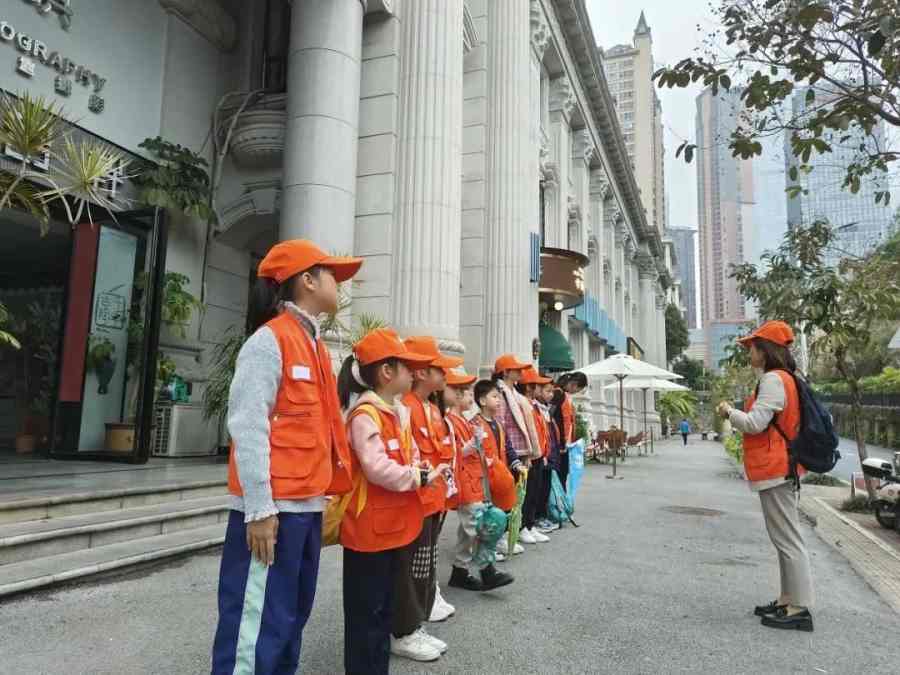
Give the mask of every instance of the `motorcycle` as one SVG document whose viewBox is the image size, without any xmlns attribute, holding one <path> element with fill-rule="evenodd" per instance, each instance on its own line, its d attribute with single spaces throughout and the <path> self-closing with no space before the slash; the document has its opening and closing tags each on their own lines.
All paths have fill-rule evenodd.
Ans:
<svg viewBox="0 0 900 675">
<path fill-rule="evenodd" d="M 867 478 L 876 479 L 881 482 L 876 492 L 876 498 L 872 505 L 877 520 L 882 527 L 900 530 L 900 479 L 895 475 L 892 464 L 885 460 L 874 458 L 868 458 L 862 462 L 863 473 Z"/>
</svg>

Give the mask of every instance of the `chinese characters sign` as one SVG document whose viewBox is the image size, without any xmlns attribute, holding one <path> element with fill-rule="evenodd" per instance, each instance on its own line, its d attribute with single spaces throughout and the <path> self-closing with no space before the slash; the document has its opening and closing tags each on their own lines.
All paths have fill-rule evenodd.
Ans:
<svg viewBox="0 0 900 675">
<path fill-rule="evenodd" d="M 20 53 L 16 61 L 16 72 L 25 77 L 34 77 L 39 64 L 56 71 L 54 78 L 54 90 L 57 95 L 65 97 L 72 96 L 73 84 L 88 89 L 90 93 L 88 109 L 97 115 L 105 110 L 105 99 L 101 95 L 107 80 L 87 65 L 78 63 L 56 50 L 46 43 L 18 30 L 9 21 L 0 21 L 0 43 L 10 44 Z M 53 12 L 59 16 L 61 26 L 67 31 L 71 25 L 73 12 L 70 5 L 70 0 L 24 0 L 42 14 Z"/>
</svg>

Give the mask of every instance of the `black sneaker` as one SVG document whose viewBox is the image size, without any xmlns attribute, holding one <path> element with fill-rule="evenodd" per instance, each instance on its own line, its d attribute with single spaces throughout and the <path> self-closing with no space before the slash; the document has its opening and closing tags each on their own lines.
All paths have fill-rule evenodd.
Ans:
<svg viewBox="0 0 900 675">
<path fill-rule="evenodd" d="M 813 623 L 811 615 L 807 609 L 792 615 L 789 615 L 784 607 L 777 609 L 775 613 L 764 616 L 761 621 L 762 625 L 775 628 L 791 630 L 798 630 L 808 632 L 813 632 Z"/>
<path fill-rule="evenodd" d="M 482 582 L 478 578 L 473 575 L 466 569 L 453 566 L 451 576 L 449 582 L 449 586 L 474 591 L 480 591 L 484 590 Z"/>
<path fill-rule="evenodd" d="M 769 605 L 756 606 L 754 612 L 755 615 L 761 617 L 765 616 L 769 614 L 774 614 L 779 608 L 784 606 L 778 604 L 777 600 L 767 604 Z"/>
<path fill-rule="evenodd" d="M 508 573 L 500 572 L 492 565 L 481 570 L 482 590 L 490 590 L 508 585 L 514 582 L 514 577 Z"/>
</svg>

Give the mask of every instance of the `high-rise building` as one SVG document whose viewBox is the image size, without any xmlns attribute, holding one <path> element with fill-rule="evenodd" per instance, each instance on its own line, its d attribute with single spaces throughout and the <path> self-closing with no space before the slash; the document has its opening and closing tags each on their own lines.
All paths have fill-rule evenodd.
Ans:
<svg viewBox="0 0 900 675">
<path fill-rule="evenodd" d="M 735 280 L 730 277 L 731 267 L 744 262 L 744 229 L 752 226 L 753 204 L 753 179 L 752 162 L 734 158 L 728 146 L 728 138 L 736 127 L 741 106 L 739 91 L 721 92 L 716 97 L 708 87 L 697 98 L 696 134 L 697 144 L 699 251 L 702 323 L 706 329 L 711 322 L 741 321 L 746 317 L 745 304 L 738 290 Z"/>
<path fill-rule="evenodd" d="M 814 155 L 807 164 L 813 168 L 808 172 L 799 171 L 797 183 L 804 189 L 800 194 L 786 199 L 788 221 L 790 225 L 807 225 L 825 218 L 839 233 L 834 247 L 826 254 L 826 261 L 833 265 L 846 255 L 859 256 L 864 255 L 890 236 L 895 228 L 893 208 L 875 202 L 875 192 L 887 188 L 888 178 L 886 174 L 872 174 L 862 178 L 860 190 L 855 194 L 842 187 L 848 166 L 860 158 L 860 147 L 865 145 L 865 153 L 883 151 L 885 143 L 885 123 L 879 122 L 869 135 L 857 126 L 851 126 L 846 131 L 826 132 L 823 136 L 831 145 L 832 151 L 824 155 Z M 803 118 L 806 110 L 806 88 L 796 90 L 790 102 L 794 118 Z M 824 102 L 821 87 L 817 87 L 814 105 L 819 110 Z M 789 138 L 785 136 L 784 143 L 788 166 L 794 162 L 789 145 Z M 787 186 L 794 184 L 786 172 Z"/>
<path fill-rule="evenodd" d="M 685 308 L 685 318 L 689 329 L 694 329 L 698 327 L 698 322 L 696 296 L 697 287 L 696 282 L 697 272 L 695 250 L 694 252 L 696 230 L 688 228 L 677 228 L 671 227 L 666 231 L 674 243 L 678 265 L 678 270 L 681 283 L 681 299 Z"/>
<path fill-rule="evenodd" d="M 664 145 L 661 107 L 652 78 L 654 68 L 651 31 L 642 10 L 634 32 L 632 45 L 623 44 L 614 46 L 603 53 L 604 66 L 611 93 L 615 101 L 619 120 L 625 140 L 627 152 L 632 163 L 648 219 L 662 236 L 666 228 L 666 208 L 664 183 Z"/>
</svg>

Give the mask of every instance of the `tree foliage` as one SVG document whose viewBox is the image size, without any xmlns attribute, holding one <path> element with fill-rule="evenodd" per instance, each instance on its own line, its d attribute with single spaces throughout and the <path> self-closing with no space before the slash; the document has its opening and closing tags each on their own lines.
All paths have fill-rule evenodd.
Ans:
<svg viewBox="0 0 900 675">
<path fill-rule="evenodd" d="M 666 349 L 667 363 L 680 356 L 689 345 L 689 334 L 687 324 L 678 307 L 673 303 L 669 303 L 666 308 L 665 313 L 666 339 Z"/>
<path fill-rule="evenodd" d="M 139 163 L 137 174 L 131 179 L 140 189 L 140 201 L 151 206 L 179 211 L 187 216 L 201 219 L 205 221 L 215 221 L 215 215 L 211 207 L 211 185 L 208 170 L 208 162 L 202 157 L 188 148 L 170 142 L 160 137 L 146 139 L 138 146 L 145 149 L 154 156 L 156 161 L 144 160 Z"/>
<path fill-rule="evenodd" d="M 685 378 L 680 383 L 695 391 L 707 391 L 711 383 L 712 377 L 706 370 L 703 362 L 686 356 L 682 356 L 672 364 L 671 370 Z"/>
<path fill-rule="evenodd" d="M 654 78 L 660 87 L 686 87 L 700 82 L 714 94 L 739 87 L 742 106 L 737 127 L 727 141 L 734 156 L 746 159 L 763 154 L 763 138 L 784 133 L 800 165 L 791 167 L 791 179 L 796 182 L 799 171 L 808 170 L 811 157 L 831 153 L 836 144 L 858 144 L 856 158 L 845 168 L 843 186 L 857 193 L 865 176 L 883 174 L 899 156 L 882 142 L 858 143 L 863 134 L 868 138 L 880 123 L 900 128 L 900 4 L 895 0 L 719 0 L 712 10 L 720 27 L 705 35 L 704 48 L 696 55 L 655 71 Z M 691 162 L 697 145 L 686 141 L 675 152 Z M 875 200 L 887 204 L 891 196 L 886 184 L 875 192 Z M 797 91 L 803 91 L 804 106 L 793 107 L 786 104 Z"/>
</svg>

